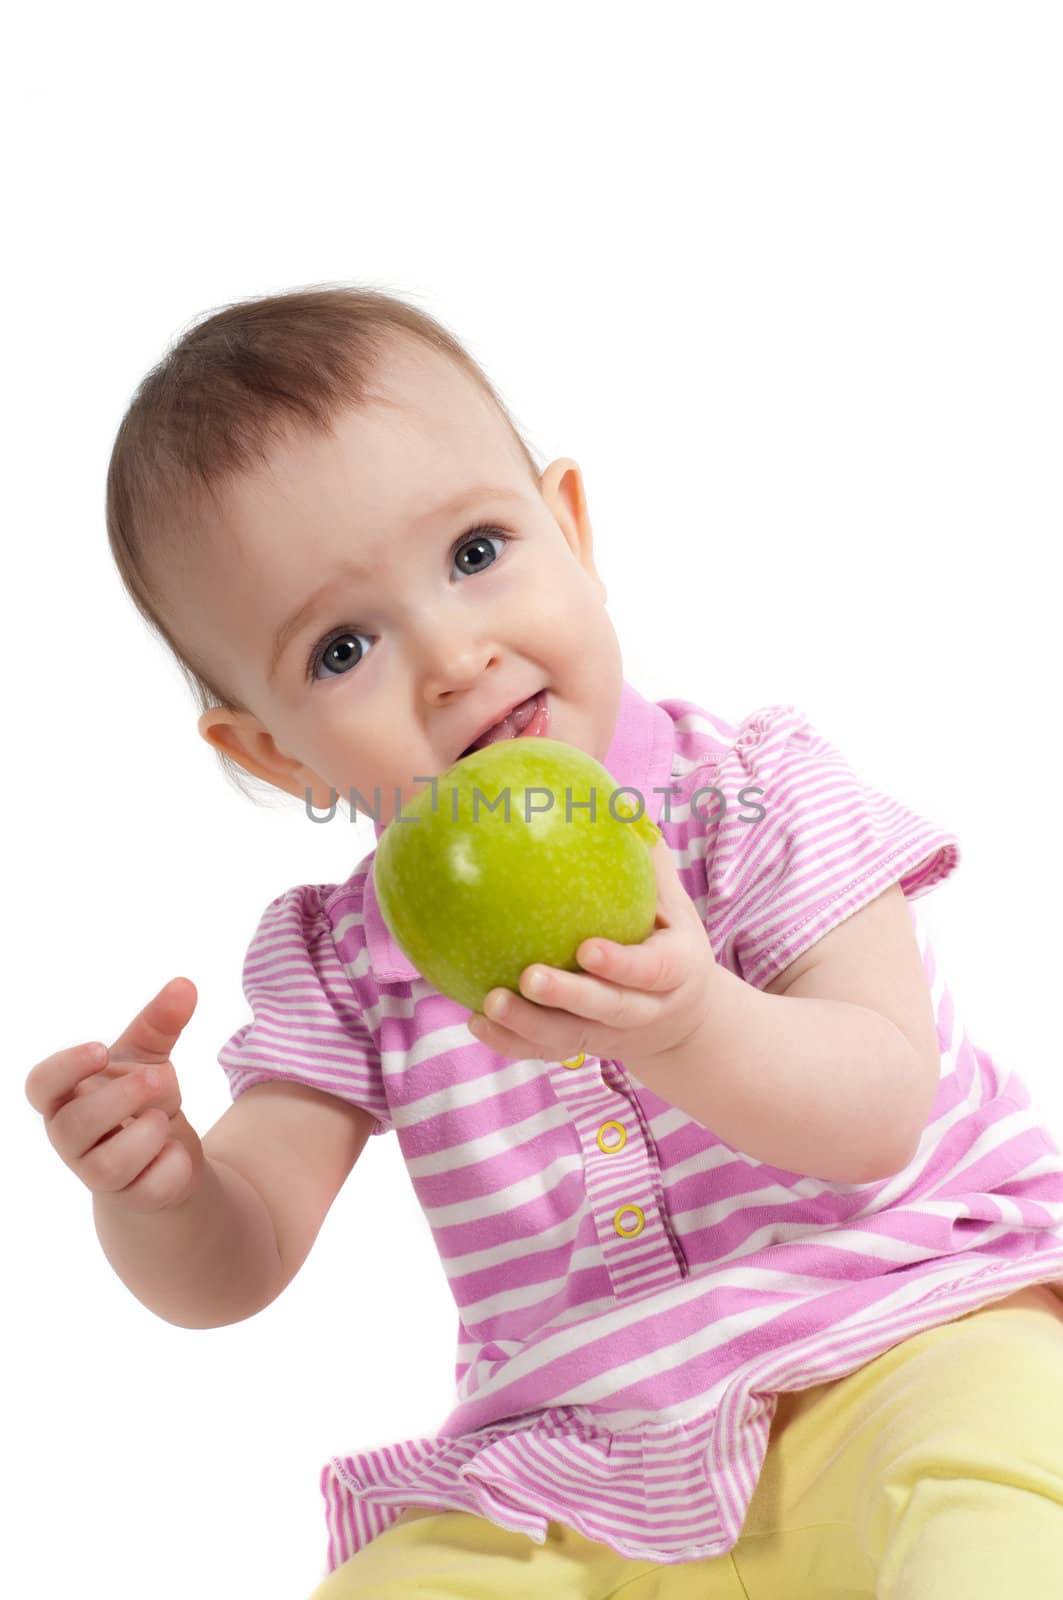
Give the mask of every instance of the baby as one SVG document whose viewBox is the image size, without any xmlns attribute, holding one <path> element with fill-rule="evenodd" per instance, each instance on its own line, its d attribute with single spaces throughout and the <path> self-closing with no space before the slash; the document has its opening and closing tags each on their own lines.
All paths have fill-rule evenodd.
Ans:
<svg viewBox="0 0 1063 1600">
<path fill-rule="evenodd" d="M 474 1017 L 425 981 L 390 938 L 373 891 L 372 851 L 343 882 L 296 885 L 268 902 L 247 954 L 243 986 L 254 1016 L 219 1051 L 234 1103 L 202 1138 L 184 1117 L 173 1051 L 197 1001 L 189 979 L 170 979 L 114 1042 L 61 1049 L 32 1068 L 25 1089 L 58 1155 L 90 1190 L 99 1242 L 116 1272 L 149 1310 L 182 1328 L 213 1328 L 254 1316 L 290 1284 L 370 1135 L 395 1131 L 460 1311 L 455 1404 L 436 1434 L 328 1460 L 321 1473 L 329 1552 L 315 1600 L 384 1595 L 758 1597 L 1051 1595 L 1063 1581 L 1063 1159 L 1020 1082 L 966 1035 L 912 903 L 959 864 L 956 838 L 863 781 L 795 705 L 764 706 L 735 724 L 692 700 L 647 701 L 624 678 L 577 462 L 561 457 L 541 472 L 488 378 L 451 333 L 412 305 L 370 289 L 322 289 L 239 303 L 194 326 L 141 385 L 119 430 L 107 482 L 110 545 L 129 594 L 172 650 L 198 699 L 200 732 L 239 783 L 248 775 L 326 812 L 339 797 L 372 817 L 378 838 L 393 817 L 519 705 L 539 696 L 536 729 L 599 760 L 658 825 L 656 927 L 640 946 L 585 940 L 575 973 L 534 965 Z"/>
</svg>

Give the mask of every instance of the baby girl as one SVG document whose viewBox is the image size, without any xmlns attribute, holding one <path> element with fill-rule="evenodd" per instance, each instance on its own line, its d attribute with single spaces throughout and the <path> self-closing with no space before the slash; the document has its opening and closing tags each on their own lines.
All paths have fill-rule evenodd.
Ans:
<svg viewBox="0 0 1063 1600">
<path fill-rule="evenodd" d="M 171 977 L 114 1042 L 61 1049 L 32 1067 L 25 1089 L 57 1154 L 86 1184 L 106 1259 L 147 1309 L 182 1328 L 212 1328 L 255 1316 L 292 1282 L 370 1135 L 395 1133 L 460 1312 L 453 1407 L 435 1434 L 330 1457 L 321 1472 L 328 1554 L 314 1600 L 407 1595 L 698 1600 L 1050 1596 L 1063 1582 L 1063 1158 L 1020 1081 L 967 1036 L 913 903 L 957 869 L 956 837 L 865 782 L 794 704 L 761 706 L 734 723 L 695 699 L 648 700 L 627 680 L 595 560 L 583 476 L 571 457 L 540 468 L 487 376 L 451 333 L 419 309 L 372 289 L 323 289 L 254 300 L 215 313 L 186 333 L 138 389 L 116 438 L 107 488 L 110 547 L 131 597 L 172 651 L 197 698 L 200 732 L 239 784 L 249 776 L 326 812 L 340 796 L 371 816 L 377 833 L 490 731 L 565 741 L 603 764 L 656 824 L 657 924 L 641 945 L 584 940 L 576 973 L 534 964 L 474 1016 L 425 980 L 390 937 L 374 893 L 372 851 L 347 876 L 290 887 L 266 905 L 243 967 L 251 1018 L 219 1050 L 233 1104 L 202 1137 L 184 1117 L 174 1051 L 198 999 L 187 977 Z M 535 699 L 539 715 L 524 733 L 506 715 Z"/>
</svg>

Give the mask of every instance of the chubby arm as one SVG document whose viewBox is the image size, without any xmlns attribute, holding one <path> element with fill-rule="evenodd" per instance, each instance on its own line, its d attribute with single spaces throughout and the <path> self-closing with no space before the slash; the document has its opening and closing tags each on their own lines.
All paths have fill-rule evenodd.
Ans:
<svg viewBox="0 0 1063 1600">
<path fill-rule="evenodd" d="M 244 1092 L 202 1138 L 203 1179 L 184 1203 L 140 1215 L 105 1193 L 94 1194 L 94 1219 L 101 1247 L 117 1274 L 146 1307 L 176 1326 L 199 1329 L 216 1328 L 249 1318 L 268 1306 L 289 1284 L 305 1260 L 332 1203 L 365 1146 L 374 1121 L 367 1111 L 295 1081 L 277 1080 L 255 1084 Z M 197 1139 L 181 1111 L 173 1122 L 176 1137 Z"/>
<path fill-rule="evenodd" d="M 470 1032 L 500 1054 L 568 1062 L 586 1053 L 621 1061 L 632 1076 L 752 1158 L 828 1181 L 857 1184 L 878 1181 L 902 1169 L 911 1158 L 936 1097 L 941 1068 L 933 1008 L 903 891 L 897 883 L 821 938 L 762 992 L 717 963 L 700 914 L 679 879 L 669 848 L 662 838 L 652 852 L 659 889 L 656 927 L 641 944 L 625 945 L 595 937 L 583 941 L 576 953 L 581 972 L 533 964 L 520 975 L 520 994 L 503 987 L 488 992 L 484 1010 L 469 1019 Z"/>
<path fill-rule="evenodd" d="M 212 1160 L 233 1169 L 258 1194 L 272 1223 L 281 1269 L 280 1288 L 286 1287 L 301 1268 L 338 1193 L 363 1152 L 375 1121 L 369 1112 L 354 1104 L 296 1081 L 281 1079 L 257 1082 L 236 1099 L 203 1138 L 203 1152 Z"/>
<path fill-rule="evenodd" d="M 719 966 L 712 973 L 712 1002 L 702 1025 L 684 1044 L 640 1067 L 636 1060 L 627 1065 L 646 1085 L 752 1158 L 828 1181 L 863 1184 L 883 1179 L 902 1169 L 912 1157 L 936 1097 L 940 1075 L 940 1057 L 931 999 L 903 892 L 897 883 L 820 939 L 761 991 Z"/>
</svg>

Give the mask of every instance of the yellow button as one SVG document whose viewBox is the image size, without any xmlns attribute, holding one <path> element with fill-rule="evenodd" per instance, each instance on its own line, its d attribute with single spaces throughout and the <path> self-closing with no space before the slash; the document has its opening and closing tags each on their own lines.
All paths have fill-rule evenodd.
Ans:
<svg viewBox="0 0 1063 1600">
<path fill-rule="evenodd" d="M 560 1061 L 561 1065 L 566 1068 L 572 1069 L 577 1068 L 582 1065 L 586 1057 L 585 1053 L 581 1053 L 574 1057 Z"/>
<path fill-rule="evenodd" d="M 645 1225 L 644 1213 L 639 1206 L 633 1204 L 621 1208 L 616 1213 L 614 1219 L 614 1229 L 622 1237 L 635 1237 L 642 1231 Z M 627 1227 L 621 1226 L 621 1218 L 629 1214 L 634 1214 L 636 1221 L 636 1225 Z"/>
<path fill-rule="evenodd" d="M 597 1143 L 604 1153 L 615 1153 L 622 1149 L 626 1143 L 626 1130 L 623 1124 L 617 1121 L 608 1121 L 601 1126 L 597 1134 Z M 618 1137 L 606 1143 L 605 1136 L 609 1130 L 617 1130 Z"/>
</svg>

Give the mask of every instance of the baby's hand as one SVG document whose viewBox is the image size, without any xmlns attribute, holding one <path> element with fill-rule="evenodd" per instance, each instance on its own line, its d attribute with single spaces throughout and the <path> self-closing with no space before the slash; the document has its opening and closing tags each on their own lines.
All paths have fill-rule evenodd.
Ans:
<svg viewBox="0 0 1063 1600">
<path fill-rule="evenodd" d="M 204 1161 L 200 1140 L 181 1111 L 181 1093 L 169 1054 L 195 1008 L 197 993 L 189 979 L 171 980 L 137 1015 L 108 1051 L 102 1044 L 83 1044 L 59 1051 L 35 1065 L 26 1079 L 25 1091 L 30 1104 L 43 1115 L 48 1138 L 62 1160 L 90 1190 L 145 1214 L 183 1203 L 199 1187 Z"/>
<path fill-rule="evenodd" d="M 606 1059 L 620 1059 L 639 1077 L 639 1064 L 648 1063 L 681 1046 L 701 1027 L 710 1010 L 717 966 L 706 930 L 694 904 L 679 880 L 667 841 L 662 836 L 652 851 L 659 893 L 655 929 L 638 945 L 624 945 L 598 938 L 585 940 L 576 953 L 581 965 L 602 976 L 589 976 L 535 964 L 520 975 L 522 997 L 505 988 L 489 991 L 484 1010 L 493 1011 L 493 1002 L 501 999 L 501 1010 L 490 1017 L 475 1012 L 468 1026 L 475 1036 L 501 1055 L 567 1061 L 582 1051 Z M 533 986 L 537 974 L 546 979 L 541 991 Z M 601 950 L 600 961 L 593 960 L 593 951 Z"/>
</svg>

